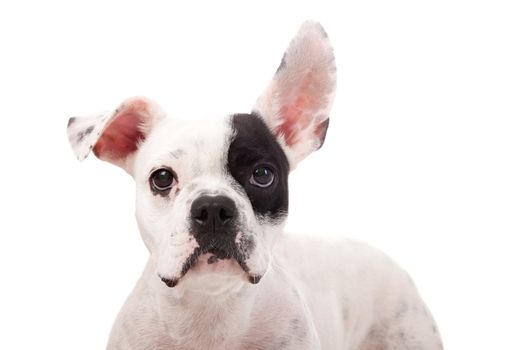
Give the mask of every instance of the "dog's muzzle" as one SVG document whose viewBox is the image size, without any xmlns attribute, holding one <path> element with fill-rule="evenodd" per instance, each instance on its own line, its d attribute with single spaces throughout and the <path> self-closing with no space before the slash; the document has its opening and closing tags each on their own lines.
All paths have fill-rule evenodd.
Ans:
<svg viewBox="0 0 525 350">
<path fill-rule="evenodd" d="M 174 287 L 178 282 L 196 262 L 200 256 L 208 253 L 212 254 L 208 261 L 209 265 L 219 260 L 226 259 L 234 259 L 239 265 L 248 275 L 248 281 L 253 284 L 259 283 L 261 276 L 250 273 L 246 264 L 247 254 L 246 248 L 237 246 L 235 240 L 238 229 L 238 218 L 239 214 L 234 201 L 229 197 L 222 195 L 213 196 L 211 195 L 204 195 L 194 200 L 190 209 L 190 232 L 195 238 L 198 244 L 198 248 L 189 256 L 181 271 L 181 276 L 177 279 L 169 279 L 161 277 L 162 281 L 169 287 Z"/>
</svg>

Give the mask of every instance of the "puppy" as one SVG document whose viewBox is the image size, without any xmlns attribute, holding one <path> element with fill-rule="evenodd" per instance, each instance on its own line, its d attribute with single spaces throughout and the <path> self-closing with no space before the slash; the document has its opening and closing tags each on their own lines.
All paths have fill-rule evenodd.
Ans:
<svg viewBox="0 0 525 350">
<path fill-rule="evenodd" d="M 149 99 L 137 97 L 124 101 L 113 113 L 70 119 L 68 125 L 69 140 L 78 158 L 83 161 L 91 151 L 99 158 L 119 166 L 132 175 L 136 182 L 136 217 L 142 238 L 150 252 L 150 258 L 141 277 L 119 314 L 111 332 L 108 349 L 298 349 L 391 350 L 396 349 L 433 350 L 442 348 L 436 325 L 408 275 L 381 252 L 358 242 L 287 235 L 282 232 L 288 210 L 288 174 L 308 155 L 322 146 L 329 123 L 329 114 L 336 86 L 336 68 L 332 49 L 326 33 L 318 23 L 306 21 L 290 44 L 271 82 L 255 104 L 251 113 L 222 116 L 212 121 L 167 119 L 160 107 Z"/>
</svg>

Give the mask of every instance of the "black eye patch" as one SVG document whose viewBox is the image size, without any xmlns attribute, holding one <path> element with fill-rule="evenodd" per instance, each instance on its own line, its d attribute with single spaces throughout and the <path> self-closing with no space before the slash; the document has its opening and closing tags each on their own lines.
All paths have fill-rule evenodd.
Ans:
<svg viewBox="0 0 525 350">
<path fill-rule="evenodd" d="M 227 168 L 231 175 L 245 190 L 255 213 L 261 215 L 276 219 L 288 212 L 288 187 L 287 183 L 289 170 L 289 165 L 283 150 L 261 118 L 254 114 L 237 114 L 232 116 L 232 125 L 234 136 L 229 147 Z M 261 167 L 271 169 L 274 177 L 271 185 L 264 187 L 253 184 L 253 172 L 258 172 Z"/>
</svg>

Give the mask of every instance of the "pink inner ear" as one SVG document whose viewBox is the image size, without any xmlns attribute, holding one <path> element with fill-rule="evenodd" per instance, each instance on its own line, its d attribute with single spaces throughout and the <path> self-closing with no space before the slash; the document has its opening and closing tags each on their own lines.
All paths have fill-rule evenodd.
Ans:
<svg viewBox="0 0 525 350">
<path fill-rule="evenodd" d="M 147 106 L 137 106 L 135 105 L 126 110 L 113 121 L 104 131 L 102 135 L 96 144 L 93 151 L 97 157 L 115 160 L 123 159 L 137 150 L 138 142 L 144 139 L 145 135 L 140 131 L 139 126 L 142 120 L 140 116 L 137 112 L 137 109 L 143 109 Z"/>
<path fill-rule="evenodd" d="M 278 82 L 280 91 L 286 92 L 280 96 L 280 104 L 279 115 L 282 120 L 276 131 L 278 135 L 280 134 L 284 136 L 285 141 L 288 146 L 292 146 L 300 141 L 300 132 L 309 126 L 312 122 L 316 112 L 326 108 L 328 103 L 326 87 L 327 85 L 321 72 L 317 72 L 314 70 L 309 70 L 297 86 L 293 86 L 296 80 L 290 79 L 283 79 Z"/>
<path fill-rule="evenodd" d="M 299 141 L 298 136 L 299 126 L 298 124 L 303 122 L 303 114 L 304 99 L 300 96 L 293 104 L 289 105 L 284 105 L 280 110 L 279 114 L 283 121 L 277 129 L 277 133 L 283 135 L 287 145 L 292 146 Z"/>
</svg>

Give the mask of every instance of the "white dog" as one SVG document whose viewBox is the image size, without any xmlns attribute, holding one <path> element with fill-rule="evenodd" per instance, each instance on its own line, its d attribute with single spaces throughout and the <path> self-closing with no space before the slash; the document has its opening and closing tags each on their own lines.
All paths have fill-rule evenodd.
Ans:
<svg viewBox="0 0 525 350">
<path fill-rule="evenodd" d="M 112 113 L 82 118 L 71 118 L 68 125 L 69 139 L 78 158 L 82 160 L 92 151 L 101 159 L 122 167 L 136 179 L 136 216 L 142 237 L 151 254 L 143 274 L 118 316 L 110 337 L 108 349 L 333 349 L 388 350 L 399 349 L 426 350 L 443 349 L 436 325 L 408 275 L 381 252 L 357 242 L 285 235 L 283 229 L 288 209 L 288 174 L 305 157 L 322 146 L 327 130 L 330 110 L 336 86 L 336 68 L 331 46 L 323 28 L 315 22 L 306 22 L 290 44 L 272 81 L 256 103 L 251 113 L 224 116 L 213 121 L 183 121 L 166 119 L 163 111 L 153 102 L 144 98 L 133 98 L 126 101 Z"/>
</svg>

